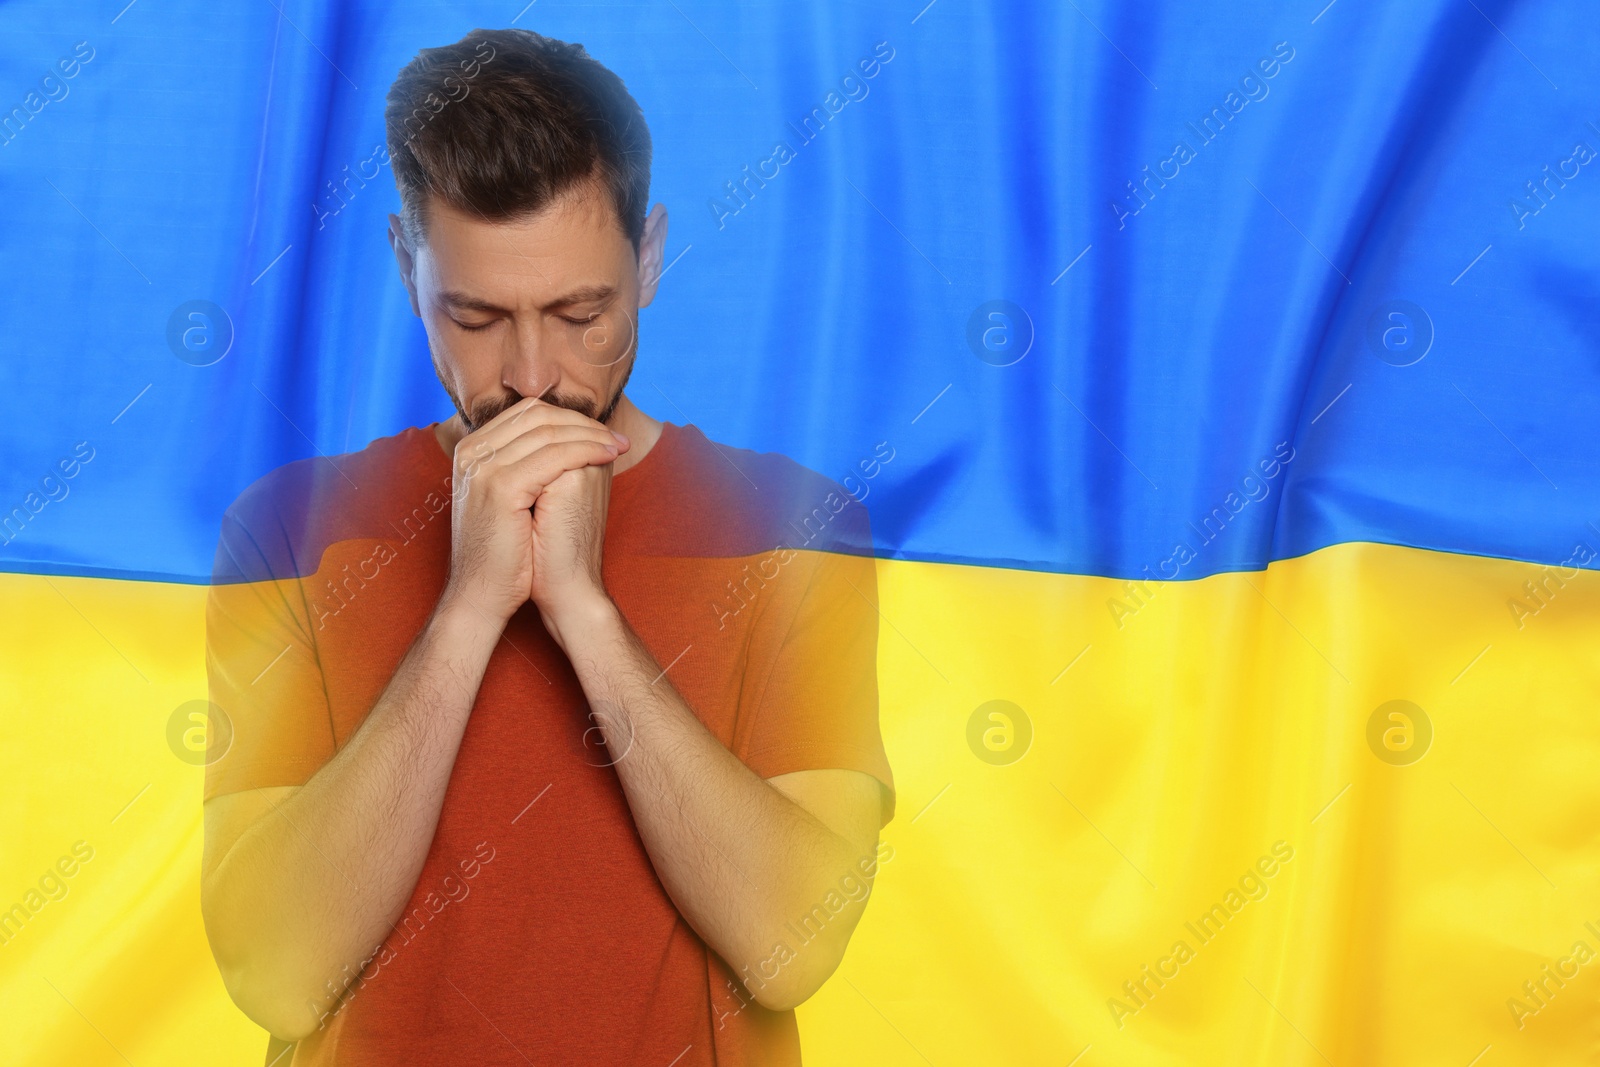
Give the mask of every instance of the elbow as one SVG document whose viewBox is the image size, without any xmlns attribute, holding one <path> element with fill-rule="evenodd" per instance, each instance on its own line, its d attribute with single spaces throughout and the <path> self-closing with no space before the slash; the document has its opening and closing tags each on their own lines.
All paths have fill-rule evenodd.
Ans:
<svg viewBox="0 0 1600 1067">
<path fill-rule="evenodd" d="M 791 1011 L 811 998 L 837 970 L 863 913 L 867 897 L 851 895 L 849 902 L 831 913 L 825 905 L 815 907 L 796 923 L 786 924 L 785 930 L 803 938 L 794 949 L 780 938 L 772 942 L 772 954 L 742 971 L 743 984 L 754 1000 L 764 1008 L 778 1012 Z"/>
<path fill-rule="evenodd" d="M 793 983 L 786 983 L 782 988 L 769 985 L 758 991 L 753 991 L 753 997 L 762 1007 L 774 1012 L 792 1011 L 811 997 L 820 986 L 820 982 L 810 988 L 802 988 Z"/>
<path fill-rule="evenodd" d="M 779 951 L 757 968 L 746 969 L 745 983 L 754 1000 L 764 1008 L 777 1012 L 791 1011 L 811 998 L 834 973 L 842 960 L 845 943 L 825 945 L 813 940 L 795 952 L 780 944 Z"/>
<path fill-rule="evenodd" d="M 760 988 L 751 990 L 753 997 L 762 1007 L 775 1012 L 791 1011 L 801 1005 L 819 990 L 834 969 L 830 967 L 825 973 L 793 974 L 782 974 L 780 978 L 763 984 Z"/>
<path fill-rule="evenodd" d="M 319 998 L 299 997 L 283 983 L 262 980 L 259 971 L 246 965 L 230 966 L 218 961 L 224 985 L 236 1006 L 251 1020 L 277 1038 L 296 1043 L 320 1029 L 337 1004 L 319 1007 Z"/>
<path fill-rule="evenodd" d="M 298 968 L 259 936 L 259 931 L 237 929 L 237 924 L 224 922 L 203 907 L 206 932 L 223 984 L 233 1002 L 245 1015 L 275 1037 L 289 1041 L 299 1041 L 321 1028 L 339 1003 L 300 977 Z"/>
</svg>

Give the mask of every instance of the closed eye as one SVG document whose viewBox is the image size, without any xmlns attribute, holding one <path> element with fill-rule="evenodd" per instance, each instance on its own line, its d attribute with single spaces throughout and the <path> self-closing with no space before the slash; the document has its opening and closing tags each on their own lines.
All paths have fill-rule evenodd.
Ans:
<svg viewBox="0 0 1600 1067">
<path fill-rule="evenodd" d="M 493 320 L 480 324 L 475 325 L 460 322 L 452 317 L 451 321 L 460 329 L 472 332 L 476 332 L 486 329 L 495 324 L 497 320 Z"/>
</svg>

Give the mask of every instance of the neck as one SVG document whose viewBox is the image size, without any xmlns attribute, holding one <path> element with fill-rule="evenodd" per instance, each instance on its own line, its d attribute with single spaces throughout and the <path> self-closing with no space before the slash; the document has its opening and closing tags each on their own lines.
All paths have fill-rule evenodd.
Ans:
<svg viewBox="0 0 1600 1067">
<path fill-rule="evenodd" d="M 613 474 L 619 474 L 642 460 L 659 440 L 662 432 L 662 423 L 646 414 L 632 404 L 625 393 L 619 400 L 608 424 L 610 428 L 628 437 L 630 444 L 629 450 L 617 458 L 613 465 Z M 445 454 L 453 457 L 455 447 L 467 432 L 459 413 L 434 426 L 435 437 Z"/>
<path fill-rule="evenodd" d="M 662 422 L 649 416 L 632 404 L 625 393 L 619 400 L 608 424 L 610 428 L 628 437 L 630 448 L 613 462 L 613 474 L 621 473 L 641 461 L 657 443 L 663 431 Z"/>
</svg>

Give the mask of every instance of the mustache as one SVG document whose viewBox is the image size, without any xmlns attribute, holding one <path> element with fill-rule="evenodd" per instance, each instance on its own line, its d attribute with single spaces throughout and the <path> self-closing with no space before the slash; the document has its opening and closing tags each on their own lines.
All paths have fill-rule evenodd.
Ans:
<svg viewBox="0 0 1600 1067">
<path fill-rule="evenodd" d="M 467 429 L 477 431 L 478 427 L 487 426 L 524 398 L 517 392 L 508 392 L 497 397 L 486 397 L 478 401 L 467 414 Z M 594 405 L 579 397 L 565 397 L 548 391 L 540 398 L 546 403 L 594 418 Z"/>
<path fill-rule="evenodd" d="M 449 385 L 450 377 L 445 372 L 445 363 L 430 337 L 428 344 L 430 359 L 437 379 L 451 401 L 468 432 L 475 432 L 525 397 L 509 387 L 505 393 L 481 399 L 469 406 L 463 404 L 459 394 Z M 609 424 L 623 396 L 635 365 L 636 348 L 633 348 L 622 368 L 621 378 L 605 403 L 579 396 L 555 392 L 553 383 L 538 398 L 550 404 L 570 410 L 603 424 Z M 638 324 L 634 323 L 634 345 L 637 346 Z"/>
<path fill-rule="evenodd" d="M 469 432 L 476 431 L 522 400 L 523 396 L 513 391 L 497 397 L 485 398 L 472 405 L 470 411 L 462 413 Z M 547 390 L 540 398 L 546 403 L 582 414 L 586 417 L 604 422 L 597 405 L 590 399 Z M 608 418 L 615 407 L 614 400 L 603 414 Z"/>
</svg>

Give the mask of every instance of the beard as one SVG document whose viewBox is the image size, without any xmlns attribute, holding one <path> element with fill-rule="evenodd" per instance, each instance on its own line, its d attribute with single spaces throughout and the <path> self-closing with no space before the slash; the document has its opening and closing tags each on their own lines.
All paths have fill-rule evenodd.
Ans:
<svg viewBox="0 0 1600 1067">
<path fill-rule="evenodd" d="M 468 432 L 474 432 L 523 399 L 522 395 L 513 390 L 475 401 L 469 410 L 448 383 L 441 370 L 439 354 L 434 350 L 430 339 L 429 346 L 436 377 L 449 397 Z M 630 354 L 622 378 L 603 407 L 588 398 L 548 391 L 542 398 L 544 402 L 576 412 L 603 424 L 609 424 L 629 380 L 637 351 L 636 347 L 634 353 Z"/>
</svg>

